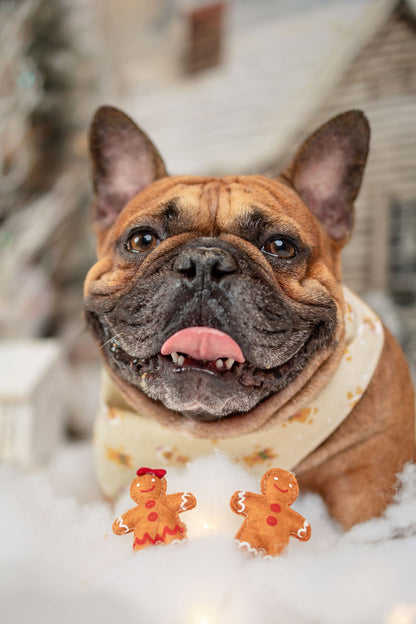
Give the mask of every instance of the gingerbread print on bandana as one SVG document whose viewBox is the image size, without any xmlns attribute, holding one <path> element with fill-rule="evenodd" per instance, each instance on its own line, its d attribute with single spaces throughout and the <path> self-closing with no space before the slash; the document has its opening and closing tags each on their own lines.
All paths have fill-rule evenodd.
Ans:
<svg viewBox="0 0 416 624">
<path fill-rule="evenodd" d="M 135 540 L 133 546 L 133 550 L 140 550 L 148 546 L 162 543 L 167 544 L 186 538 L 186 525 L 179 520 L 179 513 L 192 509 L 196 506 L 196 499 L 191 493 L 185 492 L 166 495 L 167 484 L 165 477 L 166 471 L 159 469 L 140 468 L 137 472 L 137 476 L 132 482 L 130 488 L 130 496 L 137 505 L 117 518 L 113 524 L 112 530 L 115 534 L 120 535 L 134 531 Z"/>
<path fill-rule="evenodd" d="M 307 520 L 289 507 L 297 498 L 299 491 L 297 480 L 293 474 L 280 468 L 273 468 L 264 474 L 261 481 L 261 494 L 242 491 L 235 492 L 231 499 L 230 504 L 232 511 L 246 517 L 235 537 L 238 546 L 256 554 L 261 553 L 266 556 L 276 557 L 285 549 L 291 536 L 301 541 L 309 541 L 311 534 L 311 528 Z"/>
</svg>

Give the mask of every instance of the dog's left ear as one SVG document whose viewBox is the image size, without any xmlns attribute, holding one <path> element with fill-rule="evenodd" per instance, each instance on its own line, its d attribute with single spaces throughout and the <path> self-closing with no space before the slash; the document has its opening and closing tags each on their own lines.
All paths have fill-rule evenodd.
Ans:
<svg viewBox="0 0 416 624">
<path fill-rule="evenodd" d="M 303 143 L 292 162 L 280 176 L 292 185 L 314 215 L 321 223 L 329 235 L 339 247 L 343 246 L 351 235 L 354 219 L 354 202 L 360 187 L 368 153 L 370 130 L 367 119 L 361 110 L 352 110 L 335 117 L 322 126 Z"/>
<path fill-rule="evenodd" d="M 121 111 L 111 106 L 103 106 L 97 110 L 92 121 L 89 138 L 95 199 L 93 211 L 93 225 L 97 234 L 102 233 L 112 225 L 127 202 L 143 189 L 154 181 L 167 175 L 164 163 L 156 148 L 146 134 L 126 115 Z"/>
</svg>

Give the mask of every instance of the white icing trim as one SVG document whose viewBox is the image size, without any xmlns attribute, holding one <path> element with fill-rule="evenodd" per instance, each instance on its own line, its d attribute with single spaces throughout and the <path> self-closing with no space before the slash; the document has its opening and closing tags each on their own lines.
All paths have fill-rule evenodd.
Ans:
<svg viewBox="0 0 416 624">
<path fill-rule="evenodd" d="M 188 492 L 184 492 L 181 498 L 182 502 L 183 501 L 180 507 L 181 510 L 185 510 L 185 506 L 186 506 L 188 501 L 187 498 L 189 494 Z"/>
<path fill-rule="evenodd" d="M 119 525 L 120 529 L 121 528 L 127 529 L 123 532 L 128 533 L 130 531 L 129 527 L 125 524 L 123 522 L 122 516 L 120 516 L 116 521 Z"/>
<path fill-rule="evenodd" d="M 259 550 L 258 550 L 253 547 L 247 542 L 242 542 L 238 540 L 235 540 L 236 543 L 239 548 L 245 548 L 250 552 L 257 555 L 259 552 Z"/>
<path fill-rule="evenodd" d="M 246 491 L 242 491 L 238 492 L 238 499 L 237 504 L 240 505 L 240 510 L 237 509 L 237 513 L 244 513 L 245 509 L 245 503 L 244 505 L 245 499 Z"/>
<path fill-rule="evenodd" d="M 299 529 L 297 533 L 297 536 L 301 538 L 302 537 L 306 536 L 308 527 L 309 527 L 309 523 L 306 519 L 304 522 L 303 528 Z"/>
<path fill-rule="evenodd" d="M 266 554 L 266 550 L 262 548 L 258 549 L 257 549 L 253 547 L 247 542 L 242 542 L 236 538 L 235 542 L 239 548 L 245 548 L 251 553 L 257 555 L 262 555 L 264 559 L 275 559 L 273 556 Z"/>
</svg>

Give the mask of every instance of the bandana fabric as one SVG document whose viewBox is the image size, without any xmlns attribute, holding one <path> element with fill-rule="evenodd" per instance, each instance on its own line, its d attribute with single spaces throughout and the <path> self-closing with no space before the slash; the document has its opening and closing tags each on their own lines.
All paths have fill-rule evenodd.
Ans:
<svg viewBox="0 0 416 624">
<path fill-rule="evenodd" d="M 113 498 L 128 485 L 134 476 L 136 465 L 184 465 L 196 458 L 218 450 L 245 466 L 260 477 L 265 470 L 277 465 L 290 471 L 322 443 L 345 419 L 364 393 L 376 369 L 384 343 L 383 327 L 377 315 L 361 300 L 348 289 L 344 288 L 346 307 L 346 348 L 341 361 L 330 382 L 308 406 L 281 422 L 267 429 L 235 437 L 218 440 L 194 438 L 164 426 L 131 410 L 105 372 L 103 377 L 101 403 L 94 430 L 94 441 L 97 476 L 105 495 Z"/>
</svg>

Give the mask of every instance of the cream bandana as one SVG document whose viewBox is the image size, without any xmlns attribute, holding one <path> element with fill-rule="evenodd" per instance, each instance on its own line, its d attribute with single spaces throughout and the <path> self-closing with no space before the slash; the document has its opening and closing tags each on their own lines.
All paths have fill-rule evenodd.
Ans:
<svg viewBox="0 0 416 624">
<path fill-rule="evenodd" d="M 344 288 L 346 307 L 346 348 L 342 359 L 330 382 L 308 407 L 303 409 L 286 420 L 266 429 L 231 438 L 218 440 L 193 438 L 164 426 L 131 410 L 121 397 L 118 391 L 105 372 L 102 387 L 101 406 L 95 423 L 94 436 L 95 455 L 98 479 L 105 494 L 113 498 L 129 484 L 139 466 L 162 467 L 184 465 L 196 458 L 219 450 L 234 460 L 242 463 L 259 476 L 272 466 L 278 466 L 289 471 L 321 444 L 344 420 L 366 390 L 376 368 L 384 343 L 383 327 L 378 317 L 368 306 L 348 289 Z"/>
</svg>

